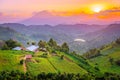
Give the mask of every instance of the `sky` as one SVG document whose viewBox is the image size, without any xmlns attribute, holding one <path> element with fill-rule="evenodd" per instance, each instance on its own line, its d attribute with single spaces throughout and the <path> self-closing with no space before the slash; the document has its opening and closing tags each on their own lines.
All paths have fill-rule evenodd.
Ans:
<svg viewBox="0 0 120 80">
<path fill-rule="evenodd" d="M 4 20 L 11 19 L 13 20 L 17 18 L 18 19 L 20 20 L 21 19 L 30 17 L 34 15 L 35 13 L 46 10 L 47 11 L 51 12 L 51 13 L 56 15 L 67 16 L 83 14 L 87 16 L 89 15 L 96 16 L 97 14 L 97 18 L 107 20 L 114 19 L 118 20 L 119 17 L 120 19 L 120 0 L 0 0 L 0 21 Z"/>
</svg>

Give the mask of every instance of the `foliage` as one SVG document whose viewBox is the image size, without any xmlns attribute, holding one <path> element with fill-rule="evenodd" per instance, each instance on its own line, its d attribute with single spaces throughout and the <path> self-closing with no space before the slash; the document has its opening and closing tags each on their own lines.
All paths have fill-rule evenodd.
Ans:
<svg viewBox="0 0 120 80">
<path fill-rule="evenodd" d="M 91 58 L 96 57 L 101 55 L 100 52 L 100 50 L 99 50 L 95 48 L 96 49 L 92 49 L 82 55 L 87 58 Z"/>
<path fill-rule="evenodd" d="M 51 38 L 48 42 L 48 45 L 54 48 L 58 47 L 57 46 L 57 42 Z"/>
<path fill-rule="evenodd" d="M 63 60 L 64 59 L 64 55 L 61 55 L 61 59 Z"/>
<path fill-rule="evenodd" d="M 7 50 L 12 49 L 18 46 L 21 46 L 21 44 L 14 40 L 10 39 L 8 40 L 6 40 L 4 46 L 2 48 L 3 50 Z"/>
<path fill-rule="evenodd" d="M 32 42 L 32 45 L 36 45 L 36 42 Z"/>
<path fill-rule="evenodd" d="M 120 39 L 119 37 L 116 41 L 117 44 L 120 44 Z"/>
<path fill-rule="evenodd" d="M 61 51 L 68 53 L 69 53 L 69 47 L 67 43 L 65 42 L 64 42 L 61 47 Z"/>
<path fill-rule="evenodd" d="M 21 61 L 20 59 L 20 63 L 22 66 L 24 62 L 23 58 Z"/>
<path fill-rule="evenodd" d="M 39 48 L 45 48 L 46 46 L 46 42 L 41 40 L 40 40 L 38 44 Z"/>
<path fill-rule="evenodd" d="M 6 42 L 2 47 L 1 49 L 4 50 L 8 50 L 11 49 L 7 46 Z"/>
<path fill-rule="evenodd" d="M 29 73 L 25 73 L 25 74 L 21 72 L 17 71 L 10 71 L 12 72 L 8 71 L 2 71 L 0 74 L 0 80 L 119 80 L 120 79 L 120 75 L 118 74 L 114 74 L 106 72 L 104 75 L 99 77 L 100 76 L 96 76 L 91 74 L 80 75 L 78 72 L 78 74 L 68 73 L 47 73 L 47 74 L 43 72 L 37 75 L 38 76 L 33 76 Z"/>
<path fill-rule="evenodd" d="M 120 60 L 118 60 L 117 59 L 116 64 L 120 66 Z"/>
</svg>

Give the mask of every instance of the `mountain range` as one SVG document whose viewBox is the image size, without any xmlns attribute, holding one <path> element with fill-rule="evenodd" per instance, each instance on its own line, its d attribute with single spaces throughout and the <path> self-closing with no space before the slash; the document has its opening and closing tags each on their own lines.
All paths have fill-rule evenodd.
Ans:
<svg viewBox="0 0 120 80">
<path fill-rule="evenodd" d="M 4 36 L 10 36 L 5 38 L 7 38 L 7 39 L 11 38 L 15 38 L 19 41 L 20 41 L 25 44 L 26 43 L 29 41 L 33 41 L 38 42 L 40 40 L 44 40 L 48 41 L 51 38 L 55 39 L 59 44 L 63 44 L 61 43 L 66 42 L 70 45 L 70 49 L 73 50 L 77 51 L 79 53 L 83 53 L 87 51 L 92 48 L 97 48 L 101 46 L 109 43 L 120 37 L 120 24 L 101 25 L 93 24 L 94 25 L 82 24 L 76 24 L 72 25 L 64 24 L 60 24 L 55 26 L 47 25 L 31 25 L 27 26 L 23 24 L 15 23 L 3 23 L 5 24 L 0 24 L 1 28 L 5 28 L 7 31 L 7 32 L 2 29 L 0 29 L 1 33 L 0 39 L 3 40 L 4 40 Z M 10 33 L 14 33 L 16 35 L 10 35 Z"/>
</svg>

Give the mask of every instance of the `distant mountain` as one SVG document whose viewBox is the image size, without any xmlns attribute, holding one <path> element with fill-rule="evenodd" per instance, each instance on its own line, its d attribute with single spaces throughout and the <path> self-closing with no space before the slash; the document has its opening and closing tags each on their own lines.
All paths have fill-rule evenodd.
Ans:
<svg viewBox="0 0 120 80">
<path fill-rule="evenodd" d="M 86 15 L 82 13 L 80 14 L 71 15 L 65 16 L 57 14 L 56 15 L 53 11 L 53 13 L 48 11 L 39 11 L 41 12 L 34 13 L 32 17 L 31 15 L 31 17 L 20 22 L 18 22 L 23 24 L 30 25 L 42 25 L 47 24 L 51 25 L 66 24 L 71 24 L 72 23 L 73 24 L 82 23 L 86 24 L 85 23 L 89 24 L 90 23 L 91 24 L 97 22 L 95 23 L 100 22 L 104 23 L 102 22 L 104 21 L 101 21 L 94 17 L 92 17 L 86 14 Z"/>
<path fill-rule="evenodd" d="M 84 35 L 80 35 L 79 38 L 81 38 L 87 41 L 85 43 L 79 42 L 74 42 L 73 41 L 72 46 L 76 47 L 77 50 L 84 50 L 82 51 L 86 50 L 84 51 L 94 48 L 96 48 L 109 43 L 117 39 L 118 38 L 120 38 L 120 24 L 112 24 L 107 27 L 101 30 L 93 32 L 88 33 Z"/>
<path fill-rule="evenodd" d="M 0 40 L 5 40 L 12 39 L 17 40 L 21 42 L 26 43 L 28 41 L 27 37 L 24 36 L 26 35 L 23 35 L 12 29 L 8 27 L 1 27 L 0 25 Z"/>
<path fill-rule="evenodd" d="M 77 51 L 78 52 L 83 53 L 90 49 L 99 47 L 105 44 L 107 44 L 111 42 L 120 37 L 120 24 L 103 25 L 94 25 L 80 24 L 68 25 L 62 24 L 54 26 L 48 25 L 33 25 L 27 26 L 23 24 L 13 23 L 4 23 L 6 24 L 1 24 L 1 26 L 8 27 L 9 27 L 14 30 L 18 32 L 20 34 L 26 36 L 28 36 L 24 38 L 29 38 L 29 40 L 32 40 L 38 42 L 40 40 L 44 40 L 48 41 L 51 38 L 55 39 L 59 44 L 64 43 L 62 42 L 66 42 L 70 45 L 70 49 L 73 50 Z"/>
<path fill-rule="evenodd" d="M 65 42 L 69 43 L 71 50 L 75 50 L 79 52 L 81 52 L 85 50 L 86 51 L 86 47 L 90 48 L 88 47 L 90 46 L 83 45 L 86 43 L 80 42 L 75 42 L 74 40 L 82 37 L 78 37 L 80 36 L 85 36 L 83 35 L 98 31 L 102 29 L 108 27 L 105 25 L 94 25 L 80 24 L 68 25 L 62 24 L 54 26 L 48 25 L 33 25 L 27 26 L 23 24 L 15 23 L 4 23 L 6 24 L 1 24 L 1 26 L 8 27 L 9 27 L 23 35 L 28 36 L 26 37 L 30 37 L 28 38 L 37 42 L 40 40 L 44 40 L 48 41 L 51 38 L 55 39 L 60 45 L 61 43 Z M 85 47 L 85 48 L 81 48 L 81 47 Z M 78 45 L 79 44 L 81 45 Z"/>
</svg>

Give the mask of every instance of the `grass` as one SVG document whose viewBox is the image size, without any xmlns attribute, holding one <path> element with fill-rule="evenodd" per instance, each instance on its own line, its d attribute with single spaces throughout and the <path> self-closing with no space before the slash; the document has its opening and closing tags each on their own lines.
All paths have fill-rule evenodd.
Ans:
<svg viewBox="0 0 120 80">
<path fill-rule="evenodd" d="M 88 72 L 90 72 L 97 75 L 101 76 L 101 73 L 94 68 L 95 66 L 93 63 L 88 60 L 83 58 L 84 57 L 78 57 L 74 55 L 70 54 L 60 53 L 66 56 L 72 60 L 74 61 L 72 62 L 74 62 L 82 68 Z"/>
<path fill-rule="evenodd" d="M 107 49 L 101 52 L 103 53 L 100 53 L 104 56 L 99 56 L 95 58 L 92 58 L 91 60 L 95 65 L 97 62 L 97 65 L 95 66 L 99 67 L 99 68 L 102 73 L 107 72 L 116 73 L 120 74 L 120 66 L 116 65 L 115 62 L 116 60 L 120 59 L 120 46 L 119 46 L 112 48 L 107 50 Z M 114 60 L 113 64 L 111 64 L 109 60 L 111 58 L 115 59 Z"/>
<path fill-rule="evenodd" d="M 23 68 L 22 65 L 19 64 L 20 58 L 19 59 L 20 56 L 18 50 L 17 52 L 15 51 L 0 51 L 0 71 L 6 70 L 10 71 L 14 70 L 18 70 L 22 72 L 23 72 Z M 18 52 L 18 56 L 17 54 Z"/>
<path fill-rule="evenodd" d="M 33 62 L 29 62 L 27 63 L 28 73 L 29 71 L 32 75 L 36 75 L 42 72 L 49 73 L 56 73 L 56 70 L 54 68 L 49 62 L 46 58 L 34 58 L 34 60 L 38 61 L 34 63 Z"/>
<path fill-rule="evenodd" d="M 83 69 L 76 64 L 72 62 L 70 62 L 64 59 L 65 60 L 59 59 L 61 58 L 57 56 L 53 56 L 55 57 L 52 57 L 48 59 L 51 63 L 52 64 L 54 65 L 58 72 L 60 72 L 65 73 L 63 72 L 70 73 L 79 73 L 83 74 L 87 73 L 86 70 Z"/>
</svg>

